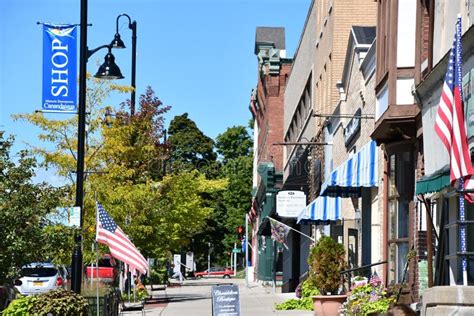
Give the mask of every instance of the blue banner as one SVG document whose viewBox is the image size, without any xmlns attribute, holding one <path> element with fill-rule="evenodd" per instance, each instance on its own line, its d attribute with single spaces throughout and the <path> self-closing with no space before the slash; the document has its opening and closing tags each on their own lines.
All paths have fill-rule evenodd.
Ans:
<svg viewBox="0 0 474 316">
<path fill-rule="evenodd" d="M 52 25 L 44 24 L 43 29 L 43 90 L 42 109 L 48 111 L 66 111 L 77 112 L 77 31 L 76 26 L 66 25 Z"/>
</svg>

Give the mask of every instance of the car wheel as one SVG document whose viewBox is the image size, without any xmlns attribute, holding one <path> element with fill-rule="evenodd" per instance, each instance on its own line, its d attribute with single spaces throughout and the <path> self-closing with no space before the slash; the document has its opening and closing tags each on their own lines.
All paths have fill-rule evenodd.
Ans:
<svg viewBox="0 0 474 316">
<path fill-rule="evenodd" d="M 225 273 L 224 278 L 226 278 L 230 279 L 232 277 L 228 274 L 226 274 Z"/>
</svg>

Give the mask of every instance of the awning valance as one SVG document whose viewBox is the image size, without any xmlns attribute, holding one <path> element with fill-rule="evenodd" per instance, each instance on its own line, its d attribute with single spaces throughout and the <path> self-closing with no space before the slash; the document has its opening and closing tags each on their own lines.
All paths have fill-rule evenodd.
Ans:
<svg viewBox="0 0 474 316">
<path fill-rule="evenodd" d="M 297 219 L 298 224 L 301 220 L 324 221 L 332 221 L 341 219 L 341 201 L 339 197 L 334 198 L 325 196 L 320 196 L 305 207 L 300 214 Z"/>
<path fill-rule="evenodd" d="M 443 189 L 450 186 L 450 168 L 448 164 L 442 168 L 429 175 L 426 175 L 420 178 L 416 183 L 416 194 L 423 194 L 441 191 Z"/>
<path fill-rule="evenodd" d="M 377 186 L 377 177 L 378 161 L 375 141 L 371 141 L 365 145 L 355 154 L 336 169 L 332 171 L 327 180 L 322 185 L 320 195 L 324 196 L 339 197 L 361 197 L 361 187 L 372 187 Z"/>
</svg>

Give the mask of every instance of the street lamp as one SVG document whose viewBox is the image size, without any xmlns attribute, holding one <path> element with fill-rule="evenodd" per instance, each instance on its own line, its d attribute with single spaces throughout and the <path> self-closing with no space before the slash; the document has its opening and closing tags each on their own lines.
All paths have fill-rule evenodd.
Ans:
<svg viewBox="0 0 474 316">
<path fill-rule="evenodd" d="M 119 31 L 119 21 L 120 17 L 124 17 L 128 18 L 129 24 L 128 26 L 131 31 L 132 29 L 132 55 L 131 76 L 131 87 L 132 85 L 131 100 L 130 114 L 132 117 L 135 113 L 135 103 L 136 99 L 135 95 L 136 91 L 136 85 L 135 81 L 136 77 L 136 51 L 137 29 L 137 25 L 136 21 L 132 21 L 129 15 L 125 14 L 120 14 L 116 19 L 116 33 L 112 42 L 111 43 L 112 48 L 117 48 L 122 49 L 126 47 L 120 36 Z"/>
<path fill-rule="evenodd" d="M 99 50 L 104 48 L 108 48 L 108 54 L 106 55 L 104 64 L 100 66 L 99 70 L 95 76 L 100 78 L 109 79 L 119 79 L 123 78 L 119 68 L 115 63 L 115 59 L 111 52 L 112 45 L 104 45 L 90 51 L 87 46 L 87 14 L 88 0 L 81 0 L 80 27 L 80 56 L 79 79 L 79 95 L 78 118 L 78 147 L 77 151 L 76 196 L 75 206 L 80 208 L 81 212 L 80 223 L 80 229 L 82 230 L 83 224 L 84 174 L 85 135 L 86 101 L 86 82 L 87 62 L 90 56 Z M 75 245 L 72 257 L 72 269 L 71 290 L 79 294 L 81 291 L 82 267 L 81 232 L 75 236 Z"/>
</svg>

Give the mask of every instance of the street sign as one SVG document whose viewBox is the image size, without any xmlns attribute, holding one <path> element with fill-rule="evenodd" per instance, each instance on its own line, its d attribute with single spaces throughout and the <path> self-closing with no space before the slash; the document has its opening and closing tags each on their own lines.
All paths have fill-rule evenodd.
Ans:
<svg viewBox="0 0 474 316">
<path fill-rule="evenodd" d="M 48 215 L 47 219 L 53 224 L 61 224 L 70 227 L 77 226 L 75 227 L 80 227 L 80 223 L 81 215 L 80 207 L 58 207 L 54 213 Z"/>
<path fill-rule="evenodd" d="M 231 251 L 234 253 L 240 253 L 243 251 L 239 248 L 235 248 Z"/>
<path fill-rule="evenodd" d="M 239 287 L 234 284 L 223 284 L 221 285 L 216 285 L 212 286 L 211 292 L 212 300 L 212 316 L 240 316 L 240 304 Z"/>
</svg>

